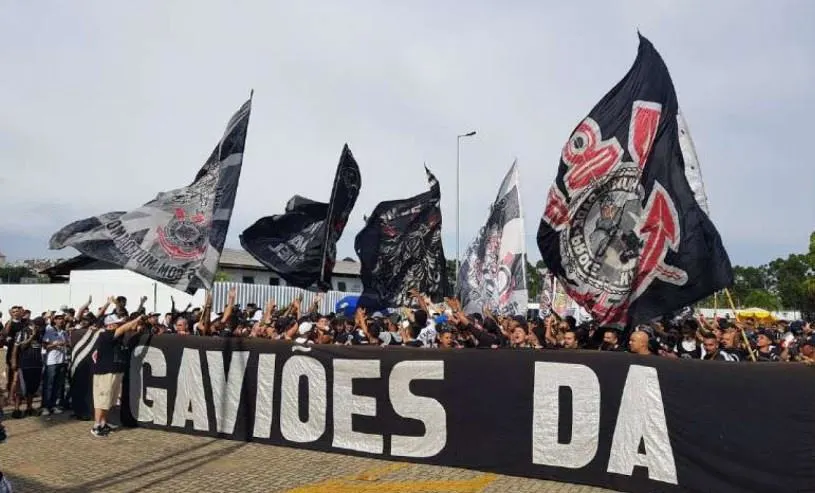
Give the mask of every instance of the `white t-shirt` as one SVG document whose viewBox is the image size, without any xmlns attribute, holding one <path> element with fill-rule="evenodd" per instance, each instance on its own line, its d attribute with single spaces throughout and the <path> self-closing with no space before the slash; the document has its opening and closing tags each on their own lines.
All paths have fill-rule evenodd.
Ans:
<svg viewBox="0 0 815 493">
<path fill-rule="evenodd" d="M 424 347 L 437 347 L 436 341 L 437 333 L 434 322 L 429 321 L 427 326 L 420 331 L 416 339 L 420 341 Z"/>
<path fill-rule="evenodd" d="M 69 336 L 66 330 L 58 330 L 52 326 L 48 326 L 43 337 L 42 345 L 44 349 L 49 344 L 56 342 L 62 342 L 67 344 Z M 65 363 L 67 350 L 66 346 L 62 346 L 44 351 L 46 351 L 46 359 L 45 363 L 47 366 L 61 364 Z"/>
</svg>

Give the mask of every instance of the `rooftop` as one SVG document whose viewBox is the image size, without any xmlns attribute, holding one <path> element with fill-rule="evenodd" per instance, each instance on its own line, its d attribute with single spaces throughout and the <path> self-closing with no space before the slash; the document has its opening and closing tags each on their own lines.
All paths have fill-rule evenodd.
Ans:
<svg viewBox="0 0 815 493">
<path fill-rule="evenodd" d="M 52 277 L 63 276 L 68 276 L 71 270 L 87 268 L 91 265 L 96 265 L 96 268 L 106 268 L 115 269 L 119 267 L 96 260 L 82 254 L 59 263 L 43 270 L 42 273 L 46 274 Z M 224 248 L 219 264 L 220 267 L 242 268 L 260 270 L 269 270 L 248 253 L 242 249 L 228 248 Z M 344 260 L 338 260 L 335 265 L 333 274 L 343 276 L 349 276 L 360 277 L 360 262 Z"/>
<path fill-rule="evenodd" d="M 257 269 L 268 270 L 250 254 L 242 249 L 224 248 L 219 264 L 220 266 L 238 268 Z M 360 263 L 355 261 L 337 260 L 333 272 L 335 275 L 356 276 L 360 276 Z"/>
</svg>

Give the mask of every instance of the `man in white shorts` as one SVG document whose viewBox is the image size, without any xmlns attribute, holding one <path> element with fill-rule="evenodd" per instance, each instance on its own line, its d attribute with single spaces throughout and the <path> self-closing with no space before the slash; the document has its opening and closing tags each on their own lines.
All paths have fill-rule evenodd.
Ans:
<svg viewBox="0 0 815 493">
<path fill-rule="evenodd" d="M 124 372 L 127 366 L 127 352 L 124 343 L 124 337 L 127 332 L 136 330 L 138 326 L 147 317 L 142 315 L 129 321 L 125 318 L 114 313 L 106 317 L 104 321 L 105 329 L 100 333 L 96 343 L 96 349 L 93 355 L 93 394 L 95 423 L 91 431 L 94 436 L 101 437 L 107 436 L 112 429 L 107 422 L 109 410 L 115 405 L 120 392 Z"/>
</svg>

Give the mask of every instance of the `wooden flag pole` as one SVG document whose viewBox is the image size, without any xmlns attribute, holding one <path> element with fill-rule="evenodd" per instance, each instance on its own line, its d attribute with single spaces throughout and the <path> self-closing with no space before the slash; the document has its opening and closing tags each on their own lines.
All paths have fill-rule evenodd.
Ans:
<svg viewBox="0 0 815 493">
<path fill-rule="evenodd" d="M 730 305 L 733 312 L 734 317 L 736 320 L 736 324 L 740 331 L 747 350 L 749 354 L 752 361 L 756 363 L 756 358 L 753 352 L 750 344 L 747 338 L 744 330 L 738 322 L 736 309 L 734 304 L 730 293 L 728 288 L 725 288 L 725 293 L 728 299 Z"/>
</svg>

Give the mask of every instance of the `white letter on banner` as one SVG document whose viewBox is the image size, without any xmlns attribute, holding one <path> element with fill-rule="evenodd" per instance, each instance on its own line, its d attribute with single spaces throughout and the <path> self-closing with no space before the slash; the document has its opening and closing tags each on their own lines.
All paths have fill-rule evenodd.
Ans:
<svg viewBox="0 0 815 493">
<path fill-rule="evenodd" d="M 166 377 L 167 373 L 165 356 L 160 348 L 140 345 L 134 351 L 131 359 L 129 372 L 130 380 L 130 408 L 139 422 L 153 423 L 157 425 L 167 425 L 167 389 L 143 386 L 143 365 L 149 365 L 153 377 Z M 145 400 L 152 401 L 152 405 L 148 405 Z M 141 396 L 144 391 L 144 398 Z"/>
<path fill-rule="evenodd" d="M 355 432 L 352 428 L 352 418 L 353 414 L 376 417 L 376 399 L 372 397 L 355 395 L 352 391 L 352 383 L 354 379 L 371 379 L 380 377 L 380 360 L 333 359 L 333 404 L 334 426 L 333 446 L 346 449 L 364 452 L 383 454 L 383 435 Z"/>
<path fill-rule="evenodd" d="M 325 369 L 319 361 L 313 358 L 305 356 L 292 356 L 284 363 L 281 379 L 281 435 L 288 441 L 302 443 L 315 441 L 324 434 L 326 422 L 326 380 Z M 308 387 L 308 421 L 302 422 L 299 417 L 299 385 L 301 376 L 307 377 Z"/>
<path fill-rule="evenodd" d="M 257 377 L 257 388 L 255 410 L 255 418 L 253 436 L 257 438 L 269 438 L 271 433 L 271 428 L 273 417 L 273 398 L 275 375 L 275 368 L 276 354 L 259 354 Z"/>
<path fill-rule="evenodd" d="M 576 364 L 545 362 L 535 362 L 533 405 L 533 430 L 532 463 L 550 466 L 577 469 L 584 467 L 592 461 L 598 450 L 600 414 L 600 387 L 598 379 L 593 370 L 587 366 Z M 569 443 L 558 443 L 559 415 L 559 387 L 570 387 L 572 394 L 572 433 Z"/>
<path fill-rule="evenodd" d="M 172 425 L 183 428 L 188 420 L 193 420 L 194 429 L 201 431 L 207 431 L 209 426 L 200 357 L 198 349 L 184 348 L 182 355 L 177 381 L 177 386 Z"/>
<path fill-rule="evenodd" d="M 622 396 L 612 442 L 607 472 L 632 476 L 634 466 L 641 466 L 647 468 L 650 479 L 678 485 L 675 461 L 669 437 L 657 371 L 655 368 L 636 365 L 632 365 L 629 370 Z M 645 453 L 639 454 L 639 444 L 644 443 Z"/>
<path fill-rule="evenodd" d="M 234 431 L 245 373 L 249 356 L 249 351 L 232 351 L 229 371 L 225 382 L 224 371 L 223 351 L 206 351 L 216 421 L 216 428 L 219 433 L 232 434 Z"/>
<path fill-rule="evenodd" d="M 392 435 L 391 455 L 407 457 L 431 457 L 437 454 L 445 447 L 447 438 L 446 413 L 444 406 L 436 399 L 414 395 L 410 391 L 410 382 L 414 380 L 444 380 L 444 361 L 402 361 L 393 366 L 389 380 L 389 395 L 393 409 L 401 417 L 414 419 L 422 421 L 425 427 L 425 436 L 408 436 Z"/>
</svg>

